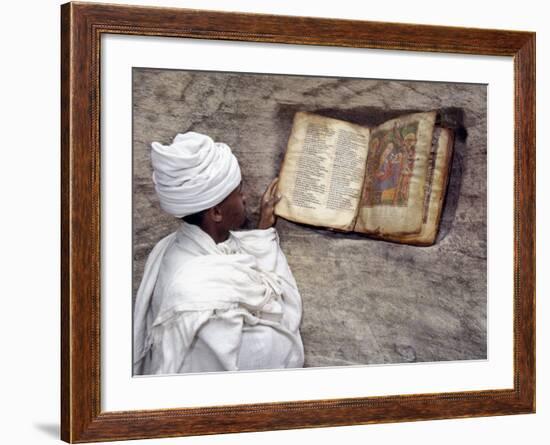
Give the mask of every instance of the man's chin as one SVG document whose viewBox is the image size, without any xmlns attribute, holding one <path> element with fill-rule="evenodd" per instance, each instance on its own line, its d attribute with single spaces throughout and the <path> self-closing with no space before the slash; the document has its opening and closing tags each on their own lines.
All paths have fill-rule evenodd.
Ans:
<svg viewBox="0 0 550 445">
<path fill-rule="evenodd" d="M 253 228 L 252 222 L 248 216 L 247 214 L 243 220 L 243 221 L 239 227 L 240 230 L 248 230 L 252 228 Z"/>
</svg>

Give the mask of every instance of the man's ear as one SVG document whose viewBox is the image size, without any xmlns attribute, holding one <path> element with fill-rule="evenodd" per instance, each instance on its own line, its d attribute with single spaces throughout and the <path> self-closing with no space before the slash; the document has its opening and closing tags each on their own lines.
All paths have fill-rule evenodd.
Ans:
<svg viewBox="0 0 550 445">
<path fill-rule="evenodd" d="M 208 210 L 208 213 L 212 221 L 217 223 L 221 222 L 223 218 L 221 209 L 219 205 L 216 205 Z"/>
</svg>

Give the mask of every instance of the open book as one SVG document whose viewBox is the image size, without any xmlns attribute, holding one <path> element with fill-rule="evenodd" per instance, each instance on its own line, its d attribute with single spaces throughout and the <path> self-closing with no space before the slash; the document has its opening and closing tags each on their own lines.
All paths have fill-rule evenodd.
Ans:
<svg viewBox="0 0 550 445">
<path fill-rule="evenodd" d="M 279 179 L 278 189 L 282 197 L 275 207 L 275 214 L 292 221 L 343 231 L 353 231 L 396 242 L 429 246 L 435 242 L 449 175 L 454 135 L 452 131 L 435 125 L 437 112 L 432 111 L 406 115 L 386 122 L 374 128 L 364 127 L 344 121 L 304 112 L 296 113 Z"/>
</svg>

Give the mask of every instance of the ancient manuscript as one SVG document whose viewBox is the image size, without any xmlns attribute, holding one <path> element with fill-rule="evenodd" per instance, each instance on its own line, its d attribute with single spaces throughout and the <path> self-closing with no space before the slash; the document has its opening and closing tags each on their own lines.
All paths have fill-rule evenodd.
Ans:
<svg viewBox="0 0 550 445">
<path fill-rule="evenodd" d="M 292 221 L 344 231 L 361 232 L 374 237 L 410 244 L 429 245 L 435 242 L 449 174 L 453 142 L 453 131 L 435 125 L 436 111 L 406 115 L 387 121 L 377 127 L 369 128 L 343 121 L 303 112 L 296 113 L 279 179 L 279 191 L 282 196 L 274 211 L 277 215 Z"/>
</svg>

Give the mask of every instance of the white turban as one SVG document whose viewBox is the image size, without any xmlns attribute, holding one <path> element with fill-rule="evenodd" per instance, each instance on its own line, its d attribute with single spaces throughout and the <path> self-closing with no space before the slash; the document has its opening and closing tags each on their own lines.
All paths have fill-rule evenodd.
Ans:
<svg viewBox="0 0 550 445">
<path fill-rule="evenodd" d="M 153 141 L 151 155 L 153 170 L 153 181 L 163 210 L 177 217 L 181 217 L 199 212 L 212 207 L 223 201 L 241 182 L 241 174 L 237 159 L 233 154 L 229 146 L 223 143 L 216 143 L 208 136 L 194 132 L 189 132 L 176 135 L 171 145 L 166 146 Z"/>
</svg>

